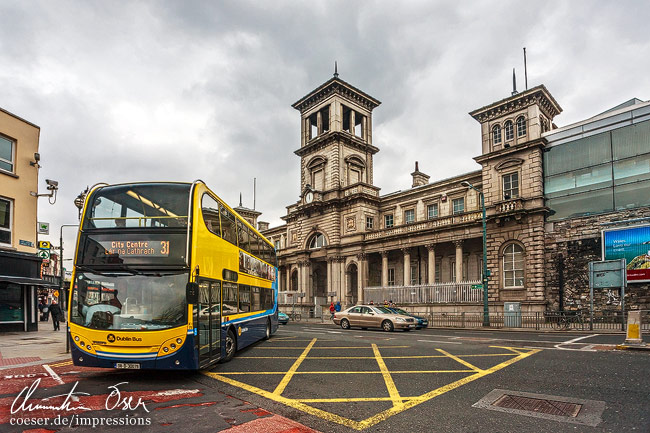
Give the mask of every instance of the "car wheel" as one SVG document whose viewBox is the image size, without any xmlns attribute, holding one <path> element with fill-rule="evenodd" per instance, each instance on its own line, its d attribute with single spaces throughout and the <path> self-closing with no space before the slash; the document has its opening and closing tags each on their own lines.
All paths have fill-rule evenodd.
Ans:
<svg viewBox="0 0 650 433">
<path fill-rule="evenodd" d="M 350 329 L 350 324 L 348 320 L 346 319 L 342 319 L 340 324 L 341 328 L 345 330 Z"/>
<path fill-rule="evenodd" d="M 367 330 L 369 328 L 364 327 L 360 328 L 363 330 Z"/>
<path fill-rule="evenodd" d="M 222 362 L 229 362 L 233 357 L 236 351 L 236 338 L 234 333 L 232 329 L 229 329 L 227 335 L 225 343 L 225 350 L 226 354 Z"/>
<path fill-rule="evenodd" d="M 266 327 L 266 331 L 264 339 L 267 340 L 269 340 L 271 337 L 271 325 L 270 320 L 267 320 Z"/>
<path fill-rule="evenodd" d="M 382 329 L 387 332 L 392 332 L 394 328 L 394 327 L 391 321 L 389 320 L 384 320 L 386 321 L 382 322 Z"/>
</svg>

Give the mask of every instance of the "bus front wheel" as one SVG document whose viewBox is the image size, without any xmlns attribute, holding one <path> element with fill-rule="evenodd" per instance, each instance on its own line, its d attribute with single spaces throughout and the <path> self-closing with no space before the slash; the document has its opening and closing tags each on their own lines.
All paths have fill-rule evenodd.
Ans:
<svg viewBox="0 0 650 433">
<path fill-rule="evenodd" d="M 267 320 L 266 327 L 265 340 L 269 340 L 271 337 L 271 324 L 270 320 Z"/>
<path fill-rule="evenodd" d="M 226 353 L 223 362 L 229 362 L 233 357 L 236 351 L 236 338 L 234 333 L 232 329 L 229 329 L 227 333 L 225 344 L 225 351 Z"/>
</svg>

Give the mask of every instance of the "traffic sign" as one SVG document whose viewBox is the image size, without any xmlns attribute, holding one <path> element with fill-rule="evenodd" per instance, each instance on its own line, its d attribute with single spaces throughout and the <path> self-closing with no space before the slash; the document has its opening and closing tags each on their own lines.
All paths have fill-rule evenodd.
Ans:
<svg viewBox="0 0 650 433">
<path fill-rule="evenodd" d="M 37 252 L 37 256 L 47 262 L 48 261 L 50 260 L 50 251 L 48 250 L 40 250 Z"/>
<path fill-rule="evenodd" d="M 51 243 L 48 241 L 39 241 L 38 244 L 38 248 L 42 250 L 50 250 L 51 248 Z"/>
<path fill-rule="evenodd" d="M 478 290 L 483 288 L 483 285 L 481 284 L 474 284 L 476 285 L 471 285 L 471 289 Z"/>
<path fill-rule="evenodd" d="M 49 223 L 45 222 L 38 222 L 38 234 L 50 235 L 49 234 Z"/>
</svg>

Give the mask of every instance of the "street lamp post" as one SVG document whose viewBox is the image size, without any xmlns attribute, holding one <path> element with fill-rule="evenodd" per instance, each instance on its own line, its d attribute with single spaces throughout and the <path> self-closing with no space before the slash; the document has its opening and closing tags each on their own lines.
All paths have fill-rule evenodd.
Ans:
<svg viewBox="0 0 650 433">
<path fill-rule="evenodd" d="M 486 221 L 486 211 L 484 193 L 476 188 L 470 183 L 467 181 L 462 181 L 461 185 L 472 189 L 479 193 L 482 210 L 482 225 L 483 247 L 483 271 L 482 275 L 483 297 L 483 327 L 490 327 L 488 303 L 488 284 L 489 278 L 487 264 L 487 244 Z"/>
</svg>

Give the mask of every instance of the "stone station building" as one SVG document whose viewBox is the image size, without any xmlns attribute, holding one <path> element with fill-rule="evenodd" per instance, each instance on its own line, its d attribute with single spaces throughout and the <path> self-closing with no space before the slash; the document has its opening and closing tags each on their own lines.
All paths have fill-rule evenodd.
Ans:
<svg viewBox="0 0 650 433">
<path fill-rule="evenodd" d="M 565 307 L 564 298 L 584 299 L 587 261 L 600 259 L 600 238 L 603 224 L 625 224 L 629 219 L 650 221 L 650 119 L 650 104 L 635 100 L 581 123 L 558 129 L 552 119 L 563 110 L 543 84 L 470 112 L 481 128 L 481 154 L 473 159 L 481 166 L 475 171 L 431 183 L 416 161 L 411 188 L 382 196 L 373 182 L 373 158 L 380 150 L 373 145 L 372 112 L 381 102 L 335 76 L 299 100 L 291 106 L 300 112 L 301 130 L 300 148 L 294 152 L 300 159 L 300 199 L 287 207 L 286 224 L 273 228 L 262 222 L 260 228 L 278 250 L 280 291 L 293 293 L 292 297 L 281 296 L 280 302 L 319 313 L 332 301 L 340 301 L 344 306 L 362 302 L 383 302 L 388 296 L 397 303 L 439 312 L 482 312 L 481 280 L 483 267 L 481 190 L 484 194 L 487 217 L 487 268 L 489 272 L 489 303 L 491 312 L 503 311 L 504 302 L 520 302 L 523 312 L 541 312 Z M 616 205 L 616 180 L 576 189 L 576 178 L 567 182 L 567 175 L 577 170 L 586 178 L 594 177 L 587 167 L 566 167 L 557 171 L 549 168 L 555 159 L 590 150 L 591 144 L 586 136 L 625 127 L 636 128 L 631 140 L 636 142 L 630 161 L 638 166 L 633 186 L 646 193 L 646 198 L 637 200 L 632 193 Z M 599 215 L 584 217 L 580 200 L 591 202 L 590 194 L 601 194 L 609 188 L 612 194 L 612 204 L 585 212 Z M 635 284 L 628 306 L 649 308 L 648 284 Z M 628 124 L 620 120 L 620 115 L 630 117 Z M 574 158 L 577 165 L 585 158 Z"/>
</svg>

